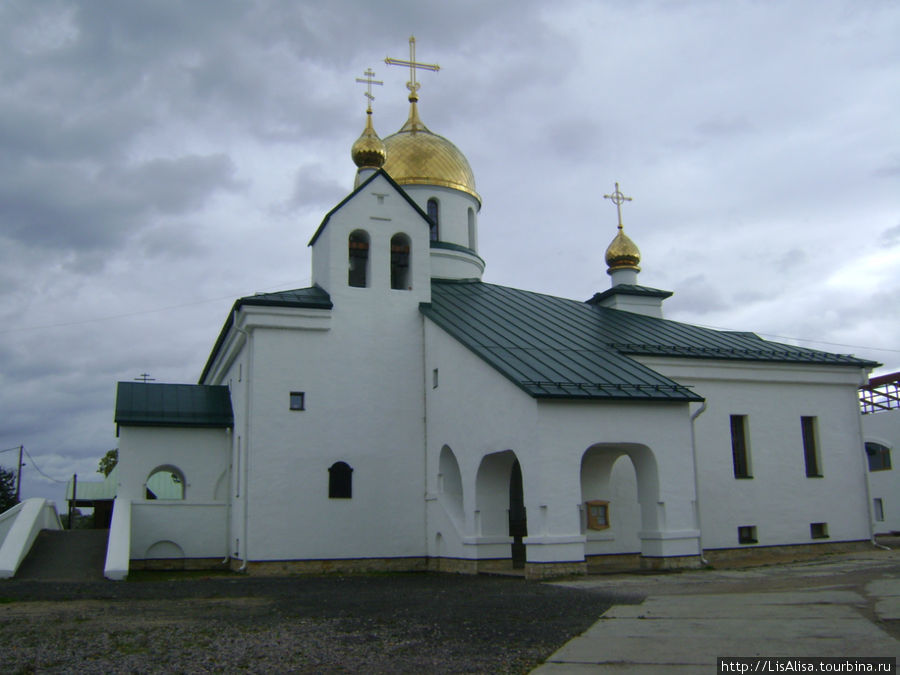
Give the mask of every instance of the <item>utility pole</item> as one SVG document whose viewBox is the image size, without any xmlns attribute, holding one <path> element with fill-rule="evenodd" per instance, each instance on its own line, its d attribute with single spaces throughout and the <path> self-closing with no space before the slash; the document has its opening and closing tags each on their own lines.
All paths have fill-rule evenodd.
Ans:
<svg viewBox="0 0 900 675">
<path fill-rule="evenodd" d="M 23 456 L 24 446 L 20 444 L 19 448 L 18 465 L 17 473 L 16 488 L 15 499 L 16 503 L 20 502 L 21 486 L 21 475 L 23 463 Z"/>
</svg>

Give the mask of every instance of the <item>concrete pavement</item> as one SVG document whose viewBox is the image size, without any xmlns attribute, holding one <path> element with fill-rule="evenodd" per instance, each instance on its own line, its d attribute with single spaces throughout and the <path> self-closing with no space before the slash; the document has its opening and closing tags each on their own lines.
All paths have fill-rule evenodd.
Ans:
<svg viewBox="0 0 900 675">
<path fill-rule="evenodd" d="M 622 574 L 559 582 L 569 586 L 647 596 L 641 604 L 614 606 L 586 632 L 570 641 L 533 672 L 541 674 L 568 673 L 716 673 L 716 657 L 737 656 L 827 657 L 874 656 L 897 657 L 900 653 L 900 554 L 874 549 L 868 552 L 826 557 L 815 561 L 735 570 L 705 570 L 659 575 Z"/>
</svg>

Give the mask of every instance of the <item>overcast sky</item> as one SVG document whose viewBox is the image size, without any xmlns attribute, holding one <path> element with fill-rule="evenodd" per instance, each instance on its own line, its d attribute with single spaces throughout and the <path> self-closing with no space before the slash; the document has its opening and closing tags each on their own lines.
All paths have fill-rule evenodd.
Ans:
<svg viewBox="0 0 900 675">
<path fill-rule="evenodd" d="M 421 73 L 420 112 L 429 129 L 452 140 L 470 160 L 483 201 L 478 238 L 487 281 L 582 300 L 610 286 L 602 254 L 615 233 L 616 208 L 602 197 L 617 181 L 633 201 L 624 207 L 625 228 L 642 252 L 641 284 L 675 291 L 664 307 L 668 318 L 736 330 L 882 362 L 878 373 L 900 371 L 900 3 L 876 0 L 742 1 L 363 1 L 69 2 L 6 0 L 0 8 L 0 449 L 26 446 L 23 495 L 62 498 L 64 486 L 49 479 L 95 479 L 98 459 L 117 444 L 112 420 L 116 382 L 148 373 L 159 382 L 195 382 L 231 305 L 238 296 L 310 285 L 309 240 L 325 213 L 351 190 L 355 169 L 348 152 L 364 126 L 365 97 L 356 79 L 370 66 L 385 86 L 376 88 L 374 124 L 382 138 L 398 130 L 407 117 L 407 69 L 386 67 L 384 57 L 408 58 L 408 36 L 416 34 L 418 60 L 441 64 L 440 73 Z M 14 467 L 17 453 L 4 452 L 0 465 Z"/>
</svg>

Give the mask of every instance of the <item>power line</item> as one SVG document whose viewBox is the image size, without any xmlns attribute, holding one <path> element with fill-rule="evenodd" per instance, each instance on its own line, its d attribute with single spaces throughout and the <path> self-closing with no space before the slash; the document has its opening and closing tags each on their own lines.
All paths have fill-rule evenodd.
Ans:
<svg viewBox="0 0 900 675">
<path fill-rule="evenodd" d="M 46 478 L 52 481 L 63 484 L 68 482 L 64 480 L 55 479 L 47 474 L 38 466 L 33 458 L 27 450 L 26 448 L 24 451 L 32 463 L 31 466 L 40 474 Z"/>
</svg>

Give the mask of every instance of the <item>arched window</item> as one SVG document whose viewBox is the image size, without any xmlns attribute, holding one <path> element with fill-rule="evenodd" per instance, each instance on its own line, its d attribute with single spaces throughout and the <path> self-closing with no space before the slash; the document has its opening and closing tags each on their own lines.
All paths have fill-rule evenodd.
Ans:
<svg viewBox="0 0 900 675">
<path fill-rule="evenodd" d="M 352 287 L 368 287 L 368 282 L 369 236 L 365 231 L 357 230 L 350 234 L 348 244 L 348 266 L 349 270 L 348 277 L 348 284 Z"/>
<path fill-rule="evenodd" d="M 352 498 L 352 474 L 353 470 L 346 462 L 340 461 L 335 463 L 328 469 L 329 473 L 329 498 L 336 499 L 348 499 Z"/>
<path fill-rule="evenodd" d="M 181 471 L 171 466 L 162 466 L 151 472 L 145 484 L 145 499 L 150 500 L 184 500 L 185 480 Z"/>
<path fill-rule="evenodd" d="M 865 442 L 865 450 L 867 455 L 869 468 L 870 471 L 876 471 L 888 470 L 892 469 L 890 448 L 875 442 Z"/>
<path fill-rule="evenodd" d="M 439 241 L 439 207 L 438 200 L 434 198 L 430 198 L 427 202 L 427 214 L 431 220 L 430 227 L 430 241 Z"/>
<path fill-rule="evenodd" d="M 391 288 L 398 290 L 407 290 L 411 289 L 410 267 L 410 240 L 406 235 L 397 233 L 391 238 L 391 260 L 390 264 Z"/>
<path fill-rule="evenodd" d="M 468 210 L 468 247 L 473 250 L 477 250 L 475 219 L 475 215 L 474 210 L 470 207 Z"/>
</svg>

